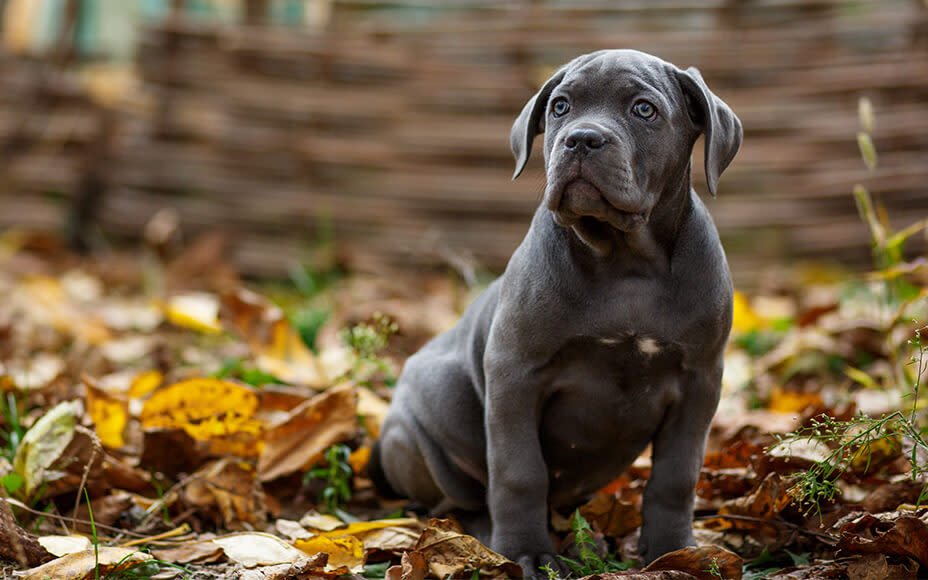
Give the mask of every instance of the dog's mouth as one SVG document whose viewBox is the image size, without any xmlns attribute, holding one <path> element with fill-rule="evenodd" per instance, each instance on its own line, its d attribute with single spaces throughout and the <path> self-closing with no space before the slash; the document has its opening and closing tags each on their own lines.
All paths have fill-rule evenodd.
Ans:
<svg viewBox="0 0 928 580">
<path fill-rule="evenodd" d="M 576 225 L 582 218 L 591 218 L 605 223 L 619 230 L 627 232 L 642 226 L 647 220 L 647 212 L 620 208 L 613 205 L 603 193 L 590 182 L 582 178 L 578 178 L 569 182 L 564 186 L 559 195 L 550 197 L 548 207 L 552 211 L 556 223 L 564 227 L 570 227 Z"/>
</svg>

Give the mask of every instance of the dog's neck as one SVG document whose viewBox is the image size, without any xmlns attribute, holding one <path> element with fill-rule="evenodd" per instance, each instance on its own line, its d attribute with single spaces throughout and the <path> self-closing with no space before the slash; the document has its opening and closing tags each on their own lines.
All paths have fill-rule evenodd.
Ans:
<svg viewBox="0 0 928 580">
<path fill-rule="evenodd" d="M 692 207 L 690 169 L 688 165 L 683 175 L 660 194 L 659 199 L 647 220 L 642 226 L 629 231 L 621 231 L 599 220 L 589 217 L 582 218 L 569 228 L 573 241 L 578 242 L 575 251 L 587 253 L 598 262 L 619 260 L 642 261 L 652 265 L 669 267 L 674 242 L 685 219 Z"/>
</svg>

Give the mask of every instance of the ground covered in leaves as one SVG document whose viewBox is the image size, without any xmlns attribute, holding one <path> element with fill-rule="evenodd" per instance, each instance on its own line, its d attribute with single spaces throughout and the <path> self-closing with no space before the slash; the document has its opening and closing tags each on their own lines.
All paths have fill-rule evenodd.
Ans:
<svg viewBox="0 0 928 580">
<path fill-rule="evenodd" d="M 183 247 L 154 242 L 139 252 L 78 258 L 52 238 L 9 231 L 0 236 L 0 558 L 4 578 L 332 578 L 345 575 L 398 579 L 519 576 L 519 568 L 463 532 L 453 520 L 427 520 L 405 510 L 406 503 L 378 499 L 363 471 L 403 360 L 430 337 L 451 325 L 480 287 L 479 276 L 348 275 L 318 260 L 279 283 L 243 283 L 223 259 L 222 239 L 209 235 Z M 819 268 L 774 272 L 749 295 L 738 293 L 723 392 L 698 489 L 695 532 L 702 547 L 671 554 L 642 570 L 635 553 L 641 496 L 650 469 L 647 453 L 621 478 L 575 509 L 551 514 L 551 528 L 571 576 L 646 578 L 908 578 L 928 569 L 928 510 L 922 508 L 926 465 L 919 378 L 926 363 L 918 331 L 925 318 L 925 285 L 920 263 L 897 260 L 870 277 Z"/>
</svg>

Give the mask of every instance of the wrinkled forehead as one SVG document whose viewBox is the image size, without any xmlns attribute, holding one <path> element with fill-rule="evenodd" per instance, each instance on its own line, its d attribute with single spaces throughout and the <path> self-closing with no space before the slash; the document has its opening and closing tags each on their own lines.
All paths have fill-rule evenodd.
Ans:
<svg viewBox="0 0 928 580">
<path fill-rule="evenodd" d="M 663 93 L 670 91 L 676 86 L 673 77 L 674 65 L 654 56 L 631 50 L 615 50 L 595 53 L 586 59 L 579 59 L 569 66 L 563 82 L 567 87 L 579 85 L 594 90 L 612 91 L 624 88 L 653 89 Z"/>
</svg>

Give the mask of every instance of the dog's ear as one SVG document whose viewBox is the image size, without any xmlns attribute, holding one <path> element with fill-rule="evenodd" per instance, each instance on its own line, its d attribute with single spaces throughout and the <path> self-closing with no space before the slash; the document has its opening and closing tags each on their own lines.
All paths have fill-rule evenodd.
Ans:
<svg viewBox="0 0 928 580">
<path fill-rule="evenodd" d="M 564 79 L 569 65 L 556 72 L 526 104 L 512 126 L 510 140 L 511 148 L 516 160 L 516 167 L 512 179 L 516 179 L 522 172 L 529 158 L 535 136 L 544 132 L 544 123 L 548 100 L 553 90 Z"/>
<path fill-rule="evenodd" d="M 705 170 L 708 188 L 712 196 L 716 195 L 719 176 L 727 168 L 739 149 L 742 139 L 742 126 L 740 121 L 729 107 L 709 90 L 698 69 L 691 67 L 685 71 L 679 70 L 677 74 L 686 102 L 689 114 L 694 123 L 701 128 L 705 136 Z"/>
</svg>

